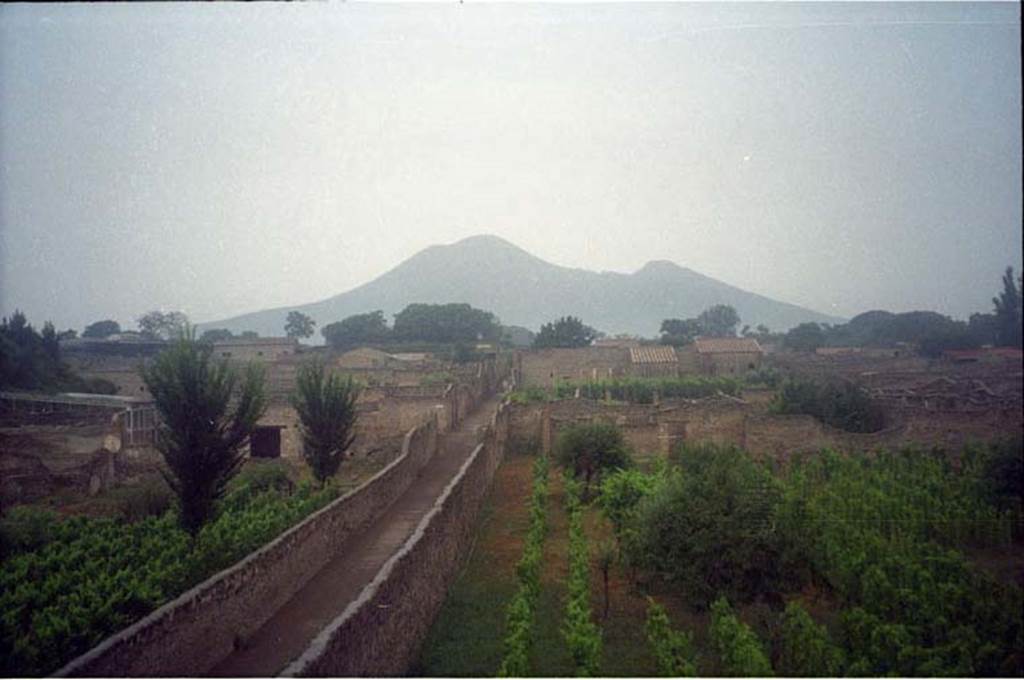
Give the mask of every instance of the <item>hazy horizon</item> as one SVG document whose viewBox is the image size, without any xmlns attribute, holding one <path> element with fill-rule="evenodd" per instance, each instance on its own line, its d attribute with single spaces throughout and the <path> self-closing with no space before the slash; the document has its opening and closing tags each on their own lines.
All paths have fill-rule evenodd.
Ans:
<svg viewBox="0 0 1024 680">
<path fill-rule="evenodd" d="M 870 309 L 930 309 L 964 319 L 972 312 L 989 311 L 1006 265 L 1022 270 L 1020 13 L 1015 3 L 568 5 L 346 5 L 21 5 L 0 7 L 0 316 L 21 308 L 36 326 L 50 319 L 61 329 L 111 317 L 127 328 L 148 309 L 181 309 L 199 324 L 259 310 L 322 300 L 370 281 L 426 247 L 492 233 L 555 265 L 632 273 L 651 260 L 668 260 L 748 291 L 845 318 Z"/>
</svg>

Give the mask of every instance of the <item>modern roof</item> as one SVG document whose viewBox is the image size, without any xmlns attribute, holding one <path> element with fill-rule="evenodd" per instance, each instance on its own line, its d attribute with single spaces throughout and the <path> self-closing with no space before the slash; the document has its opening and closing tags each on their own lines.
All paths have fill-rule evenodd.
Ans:
<svg viewBox="0 0 1024 680">
<path fill-rule="evenodd" d="M 701 354 L 732 353 L 762 353 L 763 351 L 756 339 L 752 338 L 732 338 L 702 337 L 695 340 L 696 351 Z"/>
<path fill-rule="evenodd" d="M 630 347 L 630 356 L 632 364 L 646 364 L 677 363 L 678 359 L 674 346 L 642 346 L 640 347 Z"/>
</svg>

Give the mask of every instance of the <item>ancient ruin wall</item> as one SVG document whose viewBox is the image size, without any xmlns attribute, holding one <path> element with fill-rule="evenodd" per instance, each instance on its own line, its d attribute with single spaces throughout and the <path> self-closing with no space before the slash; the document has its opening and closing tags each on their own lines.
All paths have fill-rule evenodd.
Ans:
<svg viewBox="0 0 1024 680">
<path fill-rule="evenodd" d="M 413 662 L 470 545 L 479 509 L 487 493 L 495 471 L 503 458 L 508 430 L 508 406 L 503 404 L 493 418 L 482 443 L 476 448 L 405 543 L 384 565 L 373 580 L 339 617 L 324 629 L 305 652 L 281 674 L 287 676 L 402 676 Z"/>
<path fill-rule="evenodd" d="M 370 523 L 406 490 L 437 450 L 437 425 L 433 420 L 407 432 L 401 456 L 358 488 L 346 494 L 231 567 L 219 573 L 110 638 L 61 669 L 57 676 L 201 676 L 232 651 L 237 638 L 247 637 L 258 628 L 333 557 L 347 538 Z"/>
</svg>

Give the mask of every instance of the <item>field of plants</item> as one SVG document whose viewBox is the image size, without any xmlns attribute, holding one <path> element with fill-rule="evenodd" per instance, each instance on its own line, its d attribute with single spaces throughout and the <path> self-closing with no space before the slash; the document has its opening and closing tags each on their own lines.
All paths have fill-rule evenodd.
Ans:
<svg viewBox="0 0 1024 680">
<path fill-rule="evenodd" d="M 238 476 L 223 500 L 217 518 L 202 529 L 194 540 L 180 527 L 174 509 L 141 519 L 72 517 L 61 521 L 51 513 L 30 509 L 14 509 L 3 519 L 0 565 L 0 675 L 9 676 L 49 674 L 109 636 L 250 553 L 338 495 L 337 485 L 319 489 L 305 482 L 296 487 L 278 470 L 267 468 Z"/>
<path fill-rule="evenodd" d="M 547 462 L 536 461 L 532 488 L 522 474 L 518 501 L 533 521 L 519 523 L 523 547 L 516 575 L 518 588 L 493 589 L 487 552 L 478 553 L 452 589 L 450 600 L 468 592 L 497 603 L 504 592 L 503 620 L 489 614 L 486 634 L 467 608 L 445 611 L 436 622 L 417 672 L 424 675 L 506 675 L 935 676 L 1019 676 L 1024 671 L 1023 600 L 1019 582 L 995 578 L 977 565 L 976 554 L 1019 554 L 1024 533 L 1021 508 L 1021 444 L 1017 442 L 966 449 L 953 458 L 938 452 L 895 451 L 851 458 L 830 450 L 796 460 L 781 468 L 758 462 L 743 451 L 728 447 L 684 447 L 650 469 L 607 469 L 590 498 L 571 477 L 572 469 L 547 471 Z M 472 641 L 449 635 L 446 649 L 487 645 L 492 651 L 489 660 L 469 670 L 438 644 L 458 619 L 461 630 L 477 630 Z M 503 510 L 511 513 L 515 503 L 506 489 Z M 611 588 L 604 579 L 610 560 Z"/>
</svg>

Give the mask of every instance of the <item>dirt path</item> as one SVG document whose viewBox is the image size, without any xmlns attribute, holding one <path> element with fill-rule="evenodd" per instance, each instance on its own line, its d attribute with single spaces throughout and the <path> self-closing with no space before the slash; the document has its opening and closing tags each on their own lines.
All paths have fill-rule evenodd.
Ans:
<svg viewBox="0 0 1024 680">
<path fill-rule="evenodd" d="M 499 401 L 499 397 L 492 397 L 466 418 L 459 428 L 440 439 L 438 451 L 406 493 L 393 503 L 382 516 L 362 533 L 352 537 L 339 551 L 338 555 L 319 572 L 267 622 L 235 651 L 210 671 L 209 675 L 219 677 L 265 677 L 275 675 L 305 650 L 320 630 L 343 611 L 346 605 L 360 593 L 388 559 L 404 542 L 479 441 L 478 430 L 488 423 Z"/>
</svg>

